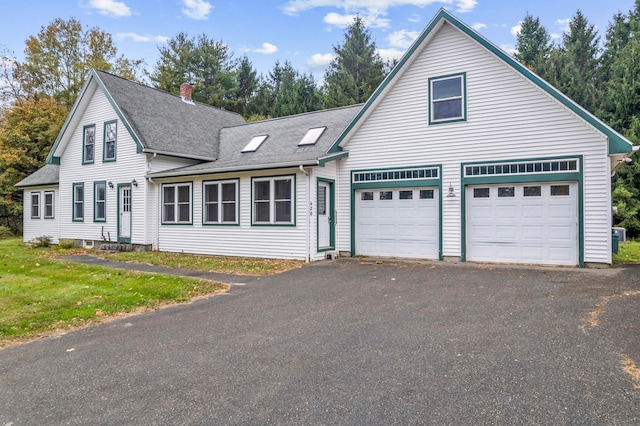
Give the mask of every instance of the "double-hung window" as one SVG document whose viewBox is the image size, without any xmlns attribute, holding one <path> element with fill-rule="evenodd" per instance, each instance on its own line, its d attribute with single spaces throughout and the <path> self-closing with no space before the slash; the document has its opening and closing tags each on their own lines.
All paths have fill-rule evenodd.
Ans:
<svg viewBox="0 0 640 426">
<path fill-rule="evenodd" d="M 432 78 L 429 79 L 429 98 L 430 104 L 429 119 L 429 123 L 433 124 L 456 121 L 462 121 L 466 120 L 466 75 L 464 73 L 454 75 Z"/>
<path fill-rule="evenodd" d="M 31 218 L 34 219 L 39 219 L 40 217 L 40 192 L 32 192 L 31 195 Z"/>
<path fill-rule="evenodd" d="M 54 217 L 54 192 L 52 191 L 45 191 L 44 194 L 44 218 L 47 219 L 53 219 Z"/>
<path fill-rule="evenodd" d="M 83 164 L 90 164 L 94 163 L 95 145 L 95 125 L 91 125 L 87 126 L 84 126 L 83 141 Z"/>
<path fill-rule="evenodd" d="M 192 224 L 192 219 L 191 215 L 192 211 L 192 184 L 190 183 L 167 184 L 163 185 L 162 196 L 162 203 L 163 207 L 162 214 L 162 222 L 165 224 Z"/>
<path fill-rule="evenodd" d="M 106 221 L 106 182 L 103 181 L 99 182 L 94 182 L 94 222 L 102 222 Z"/>
<path fill-rule="evenodd" d="M 84 221 L 84 183 L 74 183 L 73 186 L 73 214 L 72 221 Z"/>
<path fill-rule="evenodd" d="M 294 192 L 295 180 L 293 176 L 280 176 L 282 177 L 262 178 L 255 178 L 252 183 L 253 187 L 253 198 L 252 202 L 253 206 L 253 224 L 265 224 L 294 225 Z"/>
<path fill-rule="evenodd" d="M 208 182 L 203 182 L 203 200 L 204 204 L 203 211 L 203 224 L 238 224 L 238 180 L 232 181 Z"/>
<path fill-rule="evenodd" d="M 117 121 L 111 121 L 104 124 L 104 135 L 103 158 L 104 162 L 112 161 L 116 160 L 117 129 Z"/>
</svg>

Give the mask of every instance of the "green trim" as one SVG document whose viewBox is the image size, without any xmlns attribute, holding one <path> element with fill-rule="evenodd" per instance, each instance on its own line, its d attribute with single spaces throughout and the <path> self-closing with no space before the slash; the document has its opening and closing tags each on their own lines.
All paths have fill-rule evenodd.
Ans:
<svg viewBox="0 0 640 426">
<path fill-rule="evenodd" d="M 85 213 L 86 199 L 86 194 L 84 188 L 84 182 L 77 182 L 72 184 L 72 211 L 71 209 L 72 215 L 72 222 L 84 222 Z M 76 218 L 75 214 L 76 194 L 76 187 L 82 187 L 82 218 Z"/>
<path fill-rule="evenodd" d="M 439 195 L 439 241 L 438 256 L 439 260 L 443 260 L 443 213 L 442 190 L 442 164 L 432 165 L 413 166 L 403 167 L 390 167 L 377 169 L 353 170 L 350 173 L 350 238 L 351 242 L 350 249 L 350 256 L 356 256 L 356 227 L 356 191 L 363 189 L 409 188 L 422 187 L 437 187 Z M 438 169 L 438 178 L 410 180 L 403 180 L 379 182 L 363 182 L 353 183 L 353 174 L 358 173 L 374 172 L 401 169 L 420 169 L 422 168 L 434 168 Z"/>
<path fill-rule="evenodd" d="M 416 52 L 424 40 L 436 30 L 442 21 L 448 22 L 495 55 L 504 62 L 551 96 L 603 134 L 608 138 L 608 154 L 630 153 L 632 149 L 632 143 L 621 135 L 585 110 L 531 71 L 511 56 L 476 32 L 446 10 L 442 8 L 431 21 L 376 90 L 347 127 L 340 135 L 328 151 L 329 153 L 342 151 L 342 147 L 339 146 L 360 120 L 372 106 L 390 83 Z"/>
<path fill-rule="evenodd" d="M 82 149 L 82 165 L 95 164 L 96 144 L 96 140 L 95 142 L 96 134 L 96 128 L 95 124 L 92 124 L 83 126 Z M 88 128 L 93 128 L 93 145 L 92 160 L 85 160 L 85 143 L 86 133 Z"/>
<path fill-rule="evenodd" d="M 103 157 L 102 159 L 103 163 L 108 162 L 115 162 L 117 158 L 117 139 L 118 141 L 117 132 L 117 120 L 111 120 L 103 123 Z M 109 124 L 115 124 L 116 128 L 116 138 L 114 142 L 114 158 L 107 158 L 106 156 L 107 150 L 106 145 L 107 141 L 106 139 L 107 133 L 106 129 Z"/>
<path fill-rule="evenodd" d="M 318 177 L 316 184 L 316 246 L 317 252 L 323 252 L 335 249 L 335 180 L 331 179 Z M 325 183 L 329 185 L 329 198 L 330 210 L 329 214 L 330 234 L 330 243 L 328 247 L 320 247 L 319 242 L 319 188 L 321 183 Z"/>
<path fill-rule="evenodd" d="M 94 181 L 93 186 L 93 222 L 106 222 L 107 212 L 107 186 L 106 181 Z M 104 186 L 104 195 L 105 197 L 103 201 L 104 203 L 104 218 L 97 218 L 96 214 L 97 208 L 97 200 L 96 196 L 97 192 L 97 188 L 100 184 Z"/>
<path fill-rule="evenodd" d="M 136 153 L 142 153 L 144 148 L 141 142 L 131 126 L 120 109 L 102 81 L 93 69 L 91 72 L 91 78 L 94 78 L 98 85 L 103 91 L 107 99 L 123 124 L 136 144 Z"/>
<path fill-rule="evenodd" d="M 133 229 L 133 191 L 133 187 L 131 183 L 121 183 L 117 185 L 117 241 L 120 243 L 125 243 L 130 244 L 132 240 Z M 121 192 L 121 188 L 127 188 L 128 186 L 130 193 L 130 212 L 130 220 L 129 237 L 127 238 L 120 236 L 120 232 L 121 228 L 120 226 Z"/>
<path fill-rule="evenodd" d="M 428 125 L 436 125 L 457 122 L 462 122 L 467 121 L 467 95 L 466 72 L 459 73 L 451 74 L 428 78 L 428 103 L 429 107 L 428 116 Z M 462 82 L 462 117 L 438 120 L 433 120 L 432 116 L 433 112 L 432 95 L 432 83 L 436 81 L 456 78 L 461 76 Z"/>
<path fill-rule="evenodd" d="M 41 192 L 39 191 L 33 191 L 29 193 L 30 195 L 30 214 L 31 214 L 30 218 L 33 219 L 40 219 L 41 215 Z M 34 194 L 38 196 L 38 215 L 36 216 L 33 215 L 33 198 Z"/>
<path fill-rule="evenodd" d="M 349 156 L 349 152 L 347 151 L 343 151 L 333 155 L 329 155 L 318 160 L 318 166 L 323 167 L 324 167 L 326 163 L 348 157 Z"/>
<path fill-rule="evenodd" d="M 92 69 L 89 74 L 82 89 L 65 121 L 62 128 L 57 137 L 47 157 L 46 164 L 60 164 L 60 157 L 55 157 L 53 154 L 56 150 L 61 142 L 64 134 L 65 134 L 69 127 L 73 118 L 78 111 L 80 104 L 83 102 L 89 86 L 92 81 L 95 80 L 99 88 L 101 88 L 106 97 L 132 138 L 136 144 L 136 153 L 143 153 L 143 147 L 139 139 L 126 119 L 124 115 L 113 99 L 111 95 L 103 83 L 98 76 L 95 70 Z"/>
<path fill-rule="evenodd" d="M 208 180 L 203 180 L 201 194 L 202 208 L 201 221 L 203 226 L 240 226 L 240 208 L 240 178 L 234 178 L 230 179 Z M 205 222 L 205 185 L 214 183 L 220 185 L 223 183 L 235 182 L 236 187 L 236 222 Z M 220 205 L 218 215 L 219 219 L 222 219 L 222 203 L 221 199 L 222 195 L 220 189 L 219 202 Z"/>
<path fill-rule="evenodd" d="M 297 216 L 296 215 L 297 185 L 296 174 L 284 174 L 282 175 L 258 176 L 252 176 L 251 179 L 250 215 L 251 219 L 251 226 L 266 227 L 296 227 Z M 293 180 L 292 185 L 292 222 L 290 223 L 275 222 L 265 223 L 262 222 L 258 223 L 254 223 L 254 200 L 253 195 L 254 185 L 254 181 L 259 180 L 267 180 L 272 181 L 278 178 L 286 178 L 290 176 Z M 270 210 L 270 220 L 275 219 L 275 212 Z M 272 200 L 270 195 L 270 206 Z M 274 192 L 273 196 L 275 196 Z"/>
<path fill-rule="evenodd" d="M 185 181 L 183 182 L 163 183 L 161 186 L 161 208 L 160 217 L 162 226 L 193 226 L 194 206 L 194 194 L 193 181 Z M 165 186 L 172 186 L 177 188 L 179 186 L 184 186 L 189 185 L 191 190 L 190 201 L 190 218 L 189 222 L 164 222 L 164 190 Z M 176 190 L 175 195 L 175 207 L 176 221 L 178 218 L 178 213 L 177 209 L 178 203 L 178 193 Z"/>
<path fill-rule="evenodd" d="M 487 185 L 505 183 L 519 183 L 564 181 L 577 182 L 578 186 L 578 259 L 579 267 L 584 268 L 584 224 L 583 155 L 575 155 L 573 156 L 550 157 L 509 160 L 474 162 L 461 163 L 460 167 L 461 189 L 461 261 L 466 262 L 466 186 L 475 185 Z M 577 159 L 579 163 L 578 170 L 569 172 L 553 172 L 533 173 L 506 175 L 488 175 L 465 177 L 464 170 L 466 166 L 477 164 L 495 164 L 560 160 L 565 159 Z"/>
<path fill-rule="evenodd" d="M 53 190 L 47 190 L 43 191 L 44 196 L 43 197 L 43 204 L 42 204 L 44 209 L 43 214 L 43 216 L 45 220 L 49 219 L 55 219 L 55 191 Z M 51 205 L 52 215 L 47 217 L 46 212 L 46 196 L 47 194 L 51 194 L 52 198 L 51 199 Z"/>
</svg>

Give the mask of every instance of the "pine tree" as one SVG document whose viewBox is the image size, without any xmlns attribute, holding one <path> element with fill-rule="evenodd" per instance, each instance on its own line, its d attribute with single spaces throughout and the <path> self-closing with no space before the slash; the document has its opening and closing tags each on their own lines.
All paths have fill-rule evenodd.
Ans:
<svg viewBox="0 0 640 426">
<path fill-rule="evenodd" d="M 377 52 L 375 42 L 371 41 L 371 36 L 362 17 L 358 16 L 346 30 L 344 34 L 344 44 L 333 47 L 335 56 L 325 74 L 326 107 L 334 107 L 350 105 L 364 102 L 369 98 L 385 77 L 385 64 Z"/>
<path fill-rule="evenodd" d="M 552 50 L 552 46 L 549 33 L 540 23 L 539 18 L 535 18 L 528 13 L 522 22 L 520 31 L 517 36 L 516 49 L 515 57 L 524 65 L 533 71 L 541 75 L 543 74 L 546 63 Z"/>
</svg>

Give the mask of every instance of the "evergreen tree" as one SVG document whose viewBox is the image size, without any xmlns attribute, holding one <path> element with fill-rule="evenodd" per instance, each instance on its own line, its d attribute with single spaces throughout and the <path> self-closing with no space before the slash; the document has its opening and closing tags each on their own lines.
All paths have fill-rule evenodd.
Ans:
<svg viewBox="0 0 640 426">
<path fill-rule="evenodd" d="M 238 113 L 246 117 L 249 104 L 255 96 L 259 81 L 257 77 L 257 73 L 248 58 L 245 56 L 237 62 L 234 72 L 234 78 L 236 82 L 235 89 L 228 94 L 225 103 L 229 109 Z"/>
<path fill-rule="evenodd" d="M 520 31 L 517 36 L 515 57 L 525 66 L 542 76 L 544 72 L 546 63 L 552 50 L 552 46 L 549 33 L 540 23 L 539 18 L 535 18 L 528 13 L 522 22 Z"/>
<path fill-rule="evenodd" d="M 180 84 L 189 83 L 193 85 L 192 96 L 194 100 L 214 106 L 224 106 L 226 100 L 235 89 L 236 83 L 234 72 L 231 62 L 231 54 L 227 45 L 220 41 L 214 40 L 203 34 L 196 38 L 190 37 L 184 32 L 180 32 L 163 47 L 159 47 L 160 58 L 156 64 L 155 69 L 150 77 L 155 87 L 170 93 L 179 94 Z"/>
<path fill-rule="evenodd" d="M 385 77 L 385 64 L 377 52 L 375 43 L 371 39 L 371 35 L 362 17 L 357 16 L 353 22 L 346 30 L 344 34 L 344 44 L 333 47 L 335 56 L 325 74 L 326 107 L 337 107 L 366 102 Z"/>
</svg>

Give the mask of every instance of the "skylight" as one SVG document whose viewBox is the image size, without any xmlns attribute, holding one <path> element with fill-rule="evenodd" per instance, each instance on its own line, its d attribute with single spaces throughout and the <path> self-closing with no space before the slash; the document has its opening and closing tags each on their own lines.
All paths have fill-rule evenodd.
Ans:
<svg viewBox="0 0 640 426">
<path fill-rule="evenodd" d="M 318 140 L 323 133 L 327 127 L 320 127 L 316 128 L 310 128 L 306 134 L 298 144 L 298 146 L 310 145 L 314 145 Z"/>
<path fill-rule="evenodd" d="M 252 139 L 245 147 L 241 152 L 243 153 L 248 152 L 255 152 L 266 139 L 267 139 L 268 135 L 262 135 L 260 136 L 254 136 Z"/>
</svg>

